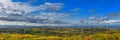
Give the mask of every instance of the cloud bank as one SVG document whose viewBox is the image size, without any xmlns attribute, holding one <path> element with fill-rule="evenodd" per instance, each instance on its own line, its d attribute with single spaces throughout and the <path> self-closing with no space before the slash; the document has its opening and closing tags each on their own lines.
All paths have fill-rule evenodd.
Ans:
<svg viewBox="0 0 120 40">
<path fill-rule="evenodd" d="M 43 4 L 36 6 L 31 6 L 30 4 L 21 2 L 12 2 L 12 0 L 0 0 L 0 19 L 1 21 L 5 21 L 7 22 L 2 22 L 0 25 L 3 25 L 5 23 L 10 23 L 14 24 L 16 23 L 14 22 L 19 22 L 17 23 L 16 24 L 20 23 L 18 24 L 25 24 L 20 22 L 25 22 L 26 23 L 27 22 L 26 26 L 28 23 L 32 24 L 37 25 L 35 24 L 40 24 L 38 25 L 43 24 L 68 24 L 68 22 L 65 22 L 57 20 L 59 18 L 63 18 L 69 15 L 67 15 L 67 14 L 55 12 L 56 11 L 58 11 L 62 9 L 63 5 L 62 3 L 49 3 L 47 2 Z M 36 14 L 38 15 L 32 15 L 31 13 L 36 11 L 38 11 L 40 12 Z M 53 11 L 51 12 L 43 12 L 45 11 Z"/>
<path fill-rule="evenodd" d="M 35 26 L 40 26 L 46 24 L 51 24 L 56 26 L 57 25 L 65 24 L 64 25 L 68 24 L 67 25 L 71 23 L 68 22 L 64 22 L 63 20 L 59 20 L 66 17 L 68 17 L 71 15 L 61 12 L 57 12 L 62 10 L 61 9 L 65 6 L 64 5 L 63 3 L 54 3 L 46 2 L 42 4 L 36 6 L 34 5 L 29 4 L 31 3 L 21 2 L 12 2 L 12 0 L 0 0 L 0 21 L 1 21 L 0 25 L 6 25 L 6 23 L 9 23 L 11 25 L 22 25 L 24 24 L 30 26 L 37 25 Z M 99 17 L 93 16 L 86 18 L 84 18 L 80 20 L 80 24 L 105 24 L 103 23 L 109 24 L 114 23 L 112 24 L 116 23 L 120 23 L 118 20 L 114 20 L 114 21 L 109 18 L 120 18 L 120 13 L 118 12 L 114 13 L 112 13 L 107 16 Z M 96 13 L 97 11 L 93 9 L 87 10 L 91 13 Z M 80 10 L 80 9 L 81 8 L 76 8 L 70 11 L 77 12 Z M 36 13 L 37 11 L 37 15 Z"/>
</svg>

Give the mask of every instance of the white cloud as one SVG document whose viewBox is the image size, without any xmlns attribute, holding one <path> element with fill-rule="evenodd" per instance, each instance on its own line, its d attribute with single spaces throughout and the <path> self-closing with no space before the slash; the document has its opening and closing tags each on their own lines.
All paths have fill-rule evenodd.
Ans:
<svg viewBox="0 0 120 40">
<path fill-rule="evenodd" d="M 91 16 L 92 17 L 88 17 L 86 20 L 82 20 L 82 21 L 86 21 L 86 24 L 99 24 L 109 20 L 108 17 L 103 17 L 105 16 L 101 17 Z"/>
<path fill-rule="evenodd" d="M 0 0 L 0 10 L 5 13 L 12 14 L 20 14 L 33 12 L 39 10 L 60 10 L 62 7 L 63 6 L 62 3 L 45 3 L 41 5 L 37 6 L 31 6 L 27 3 L 17 2 L 13 2 L 10 0 Z"/>
<path fill-rule="evenodd" d="M 88 12 L 95 13 L 98 11 L 95 9 L 89 9 Z"/>
<path fill-rule="evenodd" d="M 25 25 L 23 24 L 30 26 L 37 26 L 46 25 L 50 26 L 49 25 L 56 26 L 60 25 L 58 26 L 62 25 L 61 26 L 63 25 L 64 27 L 65 23 L 66 22 L 62 22 L 60 19 L 60 21 L 55 19 L 62 18 L 69 16 L 70 15 L 64 14 L 66 13 L 61 13 L 55 12 L 53 11 L 57 11 L 62 9 L 63 5 L 62 3 L 47 3 L 49 2 L 36 6 L 31 6 L 31 5 L 27 3 L 17 2 L 13 2 L 10 0 L 0 0 L 0 20 L 4 20 L 5 21 L 0 21 L 1 22 L 0 25 Z M 36 11 L 40 11 L 42 13 L 37 13 L 41 15 L 32 15 L 29 13 L 34 12 Z M 44 11 L 49 11 L 47 10 L 52 10 L 52 12 L 44 12 Z M 44 23 L 46 24 L 41 24 Z M 43 11 L 41 10 L 45 10 Z"/>
<path fill-rule="evenodd" d="M 112 12 L 108 13 L 108 16 L 111 18 L 120 18 L 120 12 Z"/>
<path fill-rule="evenodd" d="M 95 20 L 97 18 L 95 17 L 89 17 L 90 20 Z"/>
<path fill-rule="evenodd" d="M 62 8 L 63 4 L 61 3 L 46 3 L 44 4 L 39 6 L 40 9 L 45 10 L 60 10 Z"/>
<path fill-rule="evenodd" d="M 55 10 L 60 10 L 62 8 L 63 5 L 62 3 L 48 3 L 48 2 L 37 6 L 32 6 L 27 3 L 22 3 L 22 2 L 12 2 L 11 0 L 0 0 L 0 11 L 1 11 L 0 16 L 3 19 L 3 18 L 14 19 L 14 20 L 19 18 L 24 18 L 25 19 L 26 17 L 30 17 L 31 16 L 31 18 L 33 18 L 36 17 L 36 15 L 32 16 L 31 15 L 26 16 L 26 14 L 30 14 L 31 12 L 38 11 L 38 10 L 54 10 L 55 11 Z M 39 18 L 41 18 L 41 19 L 50 19 L 50 20 L 53 20 L 56 19 L 58 17 L 62 16 L 63 17 L 68 15 L 66 15 L 65 14 L 63 15 L 63 14 L 57 14 L 56 12 L 49 12 L 49 13 L 45 13 L 45 12 L 40 13 Z M 18 16 L 18 15 L 25 15 L 25 18 L 23 16 Z M 2 13 L 2 14 L 1 14 Z M 17 15 L 17 16 L 16 16 Z"/>
<path fill-rule="evenodd" d="M 82 8 L 75 8 L 69 11 L 77 12 Z"/>
<path fill-rule="evenodd" d="M 107 20 L 100 23 L 104 23 L 113 24 L 116 23 L 120 23 L 120 20 Z"/>
<path fill-rule="evenodd" d="M 0 20 L 0 25 L 11 26 L 35 26 L 33 27 L 38 26 L 74 26 L 70 24 L 45 24 L 39 23 L 35 23 L 23 22 L 19 22 L 15 21 L 17 22 L 6 21 Z"/>
<path fill-rule="evenodd" d="M 13 2 L 10 0 L 3 0 L 5 1 L 0 0 L 1 1 L 0 4 L 0 10 L 5 13 L 10 14 L 23 14 L 23 12 L 28 13 L 34 11 L 35 11 L 36 7 L 34 10 L 34 7 L 28 5 L 23 3 L 21 5 L 21 2 Z"/>
<path fill-rule="evenodd" d="M 62 18 L 70 16 L 69 15 L 64 13 L 60 13 L 54 12 L 41 12 L 39 16 L 35 16 L 35 18 L 42 19 L 55 20 L 58 18 Z"/>
</svg>

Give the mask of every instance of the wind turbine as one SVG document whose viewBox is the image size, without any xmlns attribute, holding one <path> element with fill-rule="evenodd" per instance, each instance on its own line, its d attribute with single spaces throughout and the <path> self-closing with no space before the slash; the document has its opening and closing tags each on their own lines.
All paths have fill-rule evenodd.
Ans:
<svg viewBox="0 0 120 40">
<path fill-rule="evenodd" d="M 84 40 L 83 35 L 84 37 L 84 27 L 86 23 L 85 20 L 86 22 L 86 18 L 82 18 L 81 17 L 80 22 L 82 25 L 81 34 L 82 32 L 82 40 Z"/>
</svg>

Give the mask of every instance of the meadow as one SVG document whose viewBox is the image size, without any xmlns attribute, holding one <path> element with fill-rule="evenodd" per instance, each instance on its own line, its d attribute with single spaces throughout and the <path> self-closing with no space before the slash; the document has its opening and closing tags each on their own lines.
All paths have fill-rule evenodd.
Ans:
<svg viewBox="0 0 120 40">
<path fill-rule="evenodd" d="M 120 40 L 120 29 L 114 29 L 100 28 L 94 28 L 96 29 L 90 28 L 83 28 L 85 29 L 79 28 L 0 28 L 0 40 Z"/>
</svg>

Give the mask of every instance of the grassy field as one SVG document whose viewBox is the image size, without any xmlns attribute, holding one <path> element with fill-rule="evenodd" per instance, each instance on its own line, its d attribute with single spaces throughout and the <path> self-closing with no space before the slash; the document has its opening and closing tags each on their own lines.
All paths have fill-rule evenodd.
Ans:
<svg viewBox="0 0 120 40">
<path fill-rule="evenodd" d="M 80 28 L 24 28 L 26 29 L 18 28 L 0 28 L 0 40 L 120 40 L 120 29 L 112 29 L 98 28 L 95 29 L 91 28 L 84 28 L 84 30 L 83 30 Z"/>
</svg>

